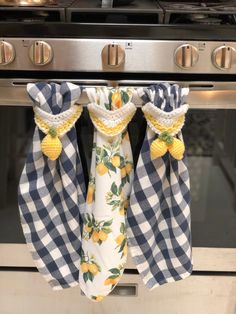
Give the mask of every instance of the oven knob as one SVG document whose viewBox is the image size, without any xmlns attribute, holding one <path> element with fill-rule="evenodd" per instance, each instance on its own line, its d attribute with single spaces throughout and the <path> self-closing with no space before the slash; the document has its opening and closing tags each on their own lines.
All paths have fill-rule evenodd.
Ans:
<svg viewBox="0 0 236 314">
<path fill-rule="evenodd" d="M 0 41 L 0 65 L 5 65 L 9 64 L 14 60 L 15 56 L 15 50 L 12 44 L 8 42 L 4 41 Z"/>
<path fill-rule="evenodd" d="M 104 66 L 111 67 L 118 67 L 122 65 L 124 63 L 125 59 L 125 52 L 123 48 L 120 45 L 116 44 L 109 44 L 105 46 L 102 51 L 102 61 Z"/>
<path fill-rule="evenodd" d="M 31 46 L 29 50 L 29 56 L 33 64 L 41 66 L 45 65 L 51 62 L 51 61 L 53 57 L 53 53 L 52 48 L 47 42 L 43 41 L 35 41 Z"/>
<path fill-rule="evenodd" d="M 220 46 L 213 51 L 212 58 L 213 64 L 218 68 L 223 70 L 230 69 L 232 65 L 233 55 L 236 52 L 235 49 L 229 46 Z"/>
<path fill-rule="evenodd" d="M 188 68 L 190 68 L 196 65 L 197 62 L 199 57 L 198 49 L 194 46 L 189 44 L 184 44 L 177 48 L 175 52 L 175 62 L 179 67 L 187 69 Z"/>
</svg>

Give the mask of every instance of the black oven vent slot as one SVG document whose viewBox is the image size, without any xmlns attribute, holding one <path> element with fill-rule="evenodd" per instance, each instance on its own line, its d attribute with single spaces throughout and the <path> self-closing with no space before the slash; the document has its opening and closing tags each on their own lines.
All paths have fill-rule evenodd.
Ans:
<svg viewBox="0 0 236 314">
<path fill-rule="evenodd" d="M 213 90 L 214 89 L 214 85 L 212 84 L 189 84 L 189 89 L 192 90 L 207 90 L 205 91 L 209 90 Z"/>
</svg>

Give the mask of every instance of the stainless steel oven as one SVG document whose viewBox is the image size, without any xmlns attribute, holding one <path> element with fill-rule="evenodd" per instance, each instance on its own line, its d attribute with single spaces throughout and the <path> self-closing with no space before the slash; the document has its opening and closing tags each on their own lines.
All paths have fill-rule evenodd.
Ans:
<svg viewBox="0 0 236 314">
<path fill-rule="evenodd" d="M 37 25 L 25 25 L 23 30 L 11 25 L 0 28 L 1 45 L 0 86 L 0 293 L 0 301 L 3 305 L 3 313 L 29 313 L 33 311 L 49 313 L 53 305 L 56 313 L 75 313 L 78 307 L 82 314 L 92 310 L 97 313 L 124 312 L 127 306 L 139 313 L 143 312 L 146 306 L 150 306 L 150 313 L 154 313 L 157 308 L 166 313 L 173 313 L 173 305 L 176 309 L 176 313 L 234 313 L 235 308 L 236 274 L 236 85 L 234 60 L 236 45 L 235 29 L 225 32 L 220 28 L 220 35 L 211 27 L 186 30 L 182 27 L 170 28 L 112 26 L 93 26 L 63 25 L 41 26 L 41 38 L 36 35 L 39 29 Z M 143 287 L 131 258 L 129 259 L 123 280 L 104 305 L 94 305 L 81 296 L 79 290 L 67 291 L 63 294 L 53 294 L 39 276 L 27 249 L 20 224 L 17 202 L 17 190 L 20 176 L 31 141 L 34 124 L 31 102 L 26 93 L 26 84 L 40 80 L 61 82 L 65 80 L 85 87 L 106 85 L 133 86 L 131 87 L 147 86 L 163 81 L 177 83 L 190 88 L 188 99 L 190 107 L 183 132 L 188 153 L 191 184 L 191 199 L 194 270 L 190 279 L 149 293 Z M 93 129 L 86 109 L 87 97 L 82 93 L 81 102 L 86 106 L 82 117 L 77 123 L 78 139 L 86 181 L 88 176 Z M 146 126 L 140 108 L 129 125 L 132 148 L 135 162 L 137 161 Z M 142 107 L 142 101 L 136 94 L 133 99 L 137 107 Z M 14 312 L 15 304 L 8 304 L 11 296 L 16 296 L 16 303 L 19 307 Z M 37 308 L 27 302 L 28 295 L 37 304 Z M 109 64 L 109 60 L 113 60 L 116 64 Z M 184 35 L 184 40 L 180 39 Z"/>
</svg>

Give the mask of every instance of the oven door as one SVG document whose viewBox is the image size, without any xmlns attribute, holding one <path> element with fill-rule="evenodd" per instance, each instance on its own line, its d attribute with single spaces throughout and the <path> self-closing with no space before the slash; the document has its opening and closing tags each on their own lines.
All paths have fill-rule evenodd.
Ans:
<svg viewBox="0 0 236 314">
<path fill-rule="evenodd" d="M 126 297 L 131 307 L 139 313 L 139 306 L 147 301 L 153 302 L 153 314 L 155 305 L 165 310 L 165 314 L 172 313 L 173 305 L 177 309 L 176 313 L 232 313 L 235 306 L 236 284 L 236 128 L 236 83 L 217 83 L 185 82 L 190 88 L 189 102 L 190 108 L 186 120 L 186 124 L 183 131 L 187 149 L 191 182 L 191 203 L 194 269 L 193 276 L 184 281 L 158 289 L 149 294 L 142 284 L 130 256 L 128 261 L 126 271 L 122 281 L 102 308 L 97 307 L 97 313 L 110 313 L 111 306 L 124 312 L 123 305 L 115 297 L 120 296 L 122 300 Z M 56 313 L 65 313 L 71 303 L 76 304 L 75 308 L 81 304 L 81 314 L 86 313 L 94 307 L 82 296 L 78 298 L 78 291 L 64 294 L 62 298 L 52 293 L 36 271 L 34 264 L 26 246 L 21 228 L 17 203 L 17 191 L 19 180 L 24 164 L 27 151 L 31 143 L 34 126 L 34 122 L 30 99 L 26 96 L 25 81 L 13 82 L 5 80 L 0 80 L 0 217 L 0 295 L 5 296 L 2 302 L 6 313 L 13 313 L 14 304 L 9 304 L 8 299 L 12 296 L 20 294 L 26 310 L 21 313 L 32 313 L 32 309 L 27 302 L 28 296 L 40 303 L 33 313 L 48 313 L 54 303 L 60 304 Z M 85 109 L 83 115 L 77 124 L 80 150 L 85 173 L 88 173 L 90 155 L 92 144 L 93 128 Z M 140 107 L 129 127 L 130 134 L 135 161 L 137 161 L 139 152 L 145 132 L 146 125 Z M 44 303 L 39 302 L 43 297 L 48 299 Z M 36 290 L 29 288 L 34 283 Z M 123 85 L 132 84 L 124 81 Z M 200 296 L 203 303 L 199 304 Z M 142 84 L 151 84 L 146 81 Z M 72 310 L 67 313 L 76 313 Z M 86 98 L 81 100 L 86 103 Z"/>
</svg>

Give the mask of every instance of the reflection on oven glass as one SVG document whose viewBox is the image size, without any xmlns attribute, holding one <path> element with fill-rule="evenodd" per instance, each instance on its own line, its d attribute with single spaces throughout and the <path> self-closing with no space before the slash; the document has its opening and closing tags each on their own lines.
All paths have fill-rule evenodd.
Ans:
<svg viewBox="0 0 236 314">
<path fill-rule="evenodd" d="M 236 135 L 236 110 L 190 110 L 187 115 L 184 135 L 189 161 L 189 167 L 191 183 L 191 202 L 193 245 L 205 247 L 236 247 Z M 0 160 L 0 243 L 24 243 L 24 238 L 22 233 L 17 205 L 17 191 L 19 180 L 24 164 L 26 155 L 31 143 L 34 126 L 33 114 L 31 108 L 0 107 L 0 141 L 1 145 Z M 90 164 L 93 134 L 93 127 L 89 118 L 88 113 L 85 109 L 77 124 L 78 142 L 83 166 L 85 171 L 85 179 L 87 184 Z M 145 132 L 146 124 L 140 109 L 129 126 L 131 142 L 136 164 L 139 152 Z"/>
<path fill-rule="evenodd" d="M 191 110 L 187 115 L 186 124 L 184 130 L 184 136 L 188 154 L 191 189 L 191 204 L 192 222 L 193 246 L 216 247 L 236 247 L 236 111 L 232 110 Z"/>
</svg>

